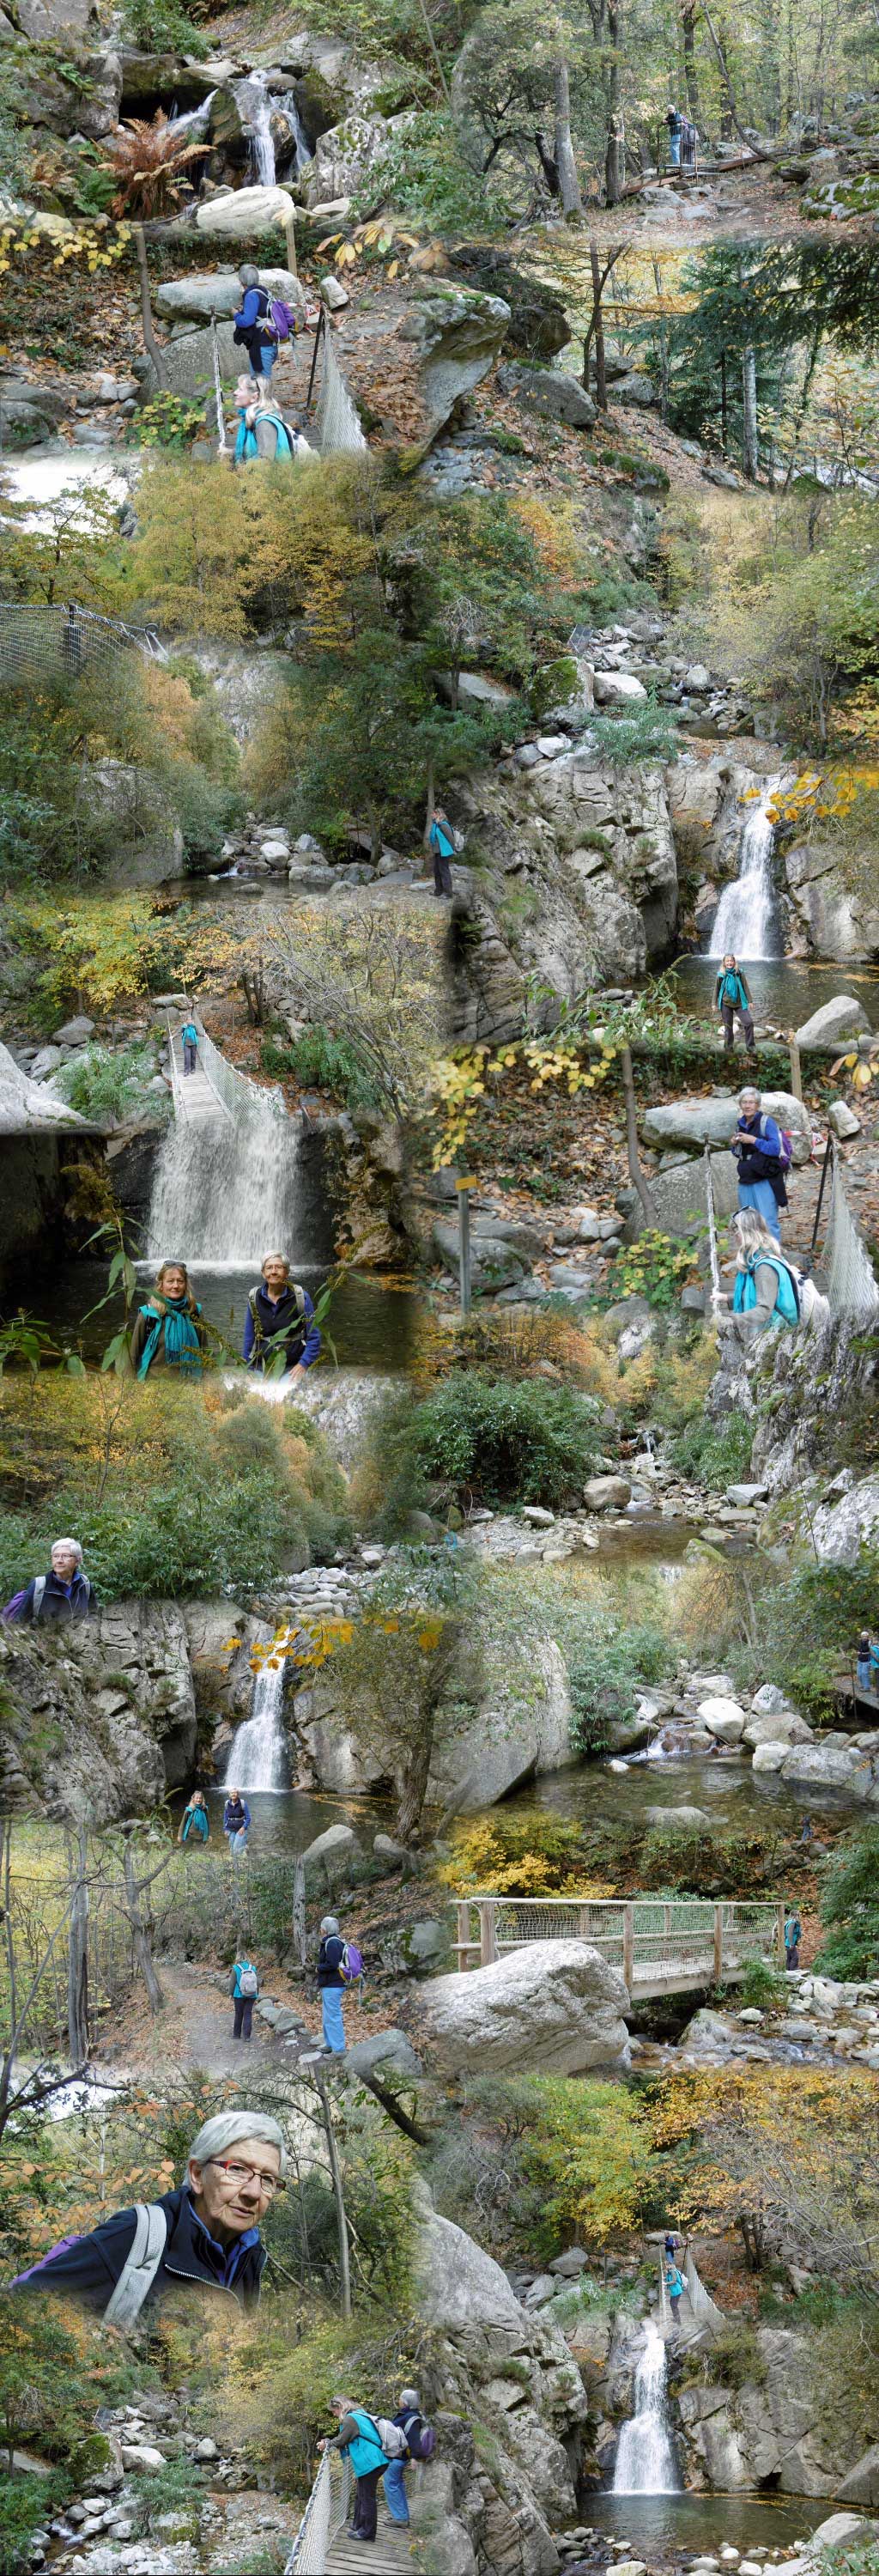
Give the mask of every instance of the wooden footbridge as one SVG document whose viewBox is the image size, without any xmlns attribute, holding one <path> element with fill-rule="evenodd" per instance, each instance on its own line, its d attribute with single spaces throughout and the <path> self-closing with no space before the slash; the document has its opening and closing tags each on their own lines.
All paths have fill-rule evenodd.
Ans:
<svg viewBox="0 0 879 2576">
<path fill-rule="evenodd" d="M 363 2544 L 352 2538 L 346 2523 L 353 2500 L 354 2482 L 348 2462 L 338 2452 L 324 2452 L 283 2576 L 363 2576 Z M 412 2531 L 409 2525 L 392 2522 L 379 2490 L 377 2538 L 369 2547 L 368 2565 L 371 2576 L 400 2576 L 412 2567 Z M 410 2480 L 418 2477 L 417 2465 L 409 2472 Z"/>
<path fill-rule="evenodd" d="M 525 1944 L 577 1938 L 587 1942 L 621 1973 L 633 2002 L 740 1980 L 753 1962 L 784 1966 L 784 1901 L 720 1901 L 639 1897 L 629 1901 L 556 1896 L 528 1899 L 480 1893 L 457 1899 L 457 1956 L 459 1972 L 488 1965 Z"/>
</svg>

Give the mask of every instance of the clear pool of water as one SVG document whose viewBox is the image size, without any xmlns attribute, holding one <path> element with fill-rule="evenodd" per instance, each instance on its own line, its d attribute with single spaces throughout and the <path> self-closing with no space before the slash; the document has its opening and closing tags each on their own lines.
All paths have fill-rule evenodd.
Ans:
<svg viewBox="0 0 879 2576">
<path fill-rule="evenodd" d="M 785 1031 L 797 1029 L 821 1006 L 839 994 L 850 994 L 860 1001 L 872 1028 L 879 1028 L 879 973 L 868 967 L 843 965 L 838 962 L 782 960 L 756 962 L 743 961 L 757 1025 L 768 1023 Z M 676 961 L 672 971 L 681 1009 L 713 1025 L 717 1025 L 713 1002 L 718 963 L 704 956 L 687 956 Z"/>
<path fill-rule="evenodd" d="M 744 2554 L 757 2547 L 785 2549 L 806 2538 L 836 2509 L 832 2499 L 749 2494 L 691 2494 L 636 2496 L 588 2493 L 581 2500 L 581 2519 L 614 2539 L 631 2540 L 634 2556 L 644 2557 L 649 2565 L 683 2554 L 714 2553 L 721 2545 L 730 2544 Z"/>
<path fill-rule="evenodd" d="M 523 1795 L 504 1801 L 505 1810 L 521 1814 L 543 1809 L 579 1821 L 592 1829 L 603 1821 L 618 1826 L 623 1823 L 646 1830 L 645 1811 L 648 1807 L 691 1804 L 703 1810 L 720 1828 L 751 1827 L 764 1818 L 799 1834 L 806 1814 L 837 1816 L 853 1803 L 839 1793 L 817 1791 L 815 1784 L 782 1783 L 777 1775 L 755 1775 L 750 1764 L 720 1753 L 714 1756 L 680 1755 L 657 1761 L 635 1761 L 613 1771 L 597 1760 L 542 1778 Z"/>
<path fill-rule="evenodd" d="M 375 1798 L 345 1799 L 336 1796 L 289 1791 L 285 1793 L 249 1791 L 245 1792 L 253 1821 L 249 1839 L 250 1863 L 256 1868 L 262 1860 L 302 1853 L 315 1838 L 336 1823 L 352 1825 L 365 1851 L 369 1850 L 375 1832 L 390 1830 L 391 1808 Z M 223 1849 L 222 1819 L 226 1792 L 221 1785 L 204 1791 L 210 1819 L 209 1850 Z M 187 1799 L 182 1792 L 169 1802 L 175 1837 Z"/>
</svg>

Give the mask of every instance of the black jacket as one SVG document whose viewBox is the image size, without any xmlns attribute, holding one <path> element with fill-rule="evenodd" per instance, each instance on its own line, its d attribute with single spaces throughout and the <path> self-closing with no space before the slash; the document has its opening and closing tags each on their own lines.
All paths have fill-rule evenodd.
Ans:
<svg viewBox="0 0 879 2576">
<path fill-rule="evenodd" d="M 35 1609 L 35 1580 L 28 1585 L 18 1617 L 24 1623 L 34 1623 L 37 1618 L 42 1621 L 81 1619 L 96 1614 L 97 1607 L 91 1587 L 81 1570 L 77 1570 L 68 1592 L 51 1567 L 45 1578 L 45 1586 L 38 1615 Z"/>
<path fill-rule="evenodd" d="M 340 1971 L 345 1951 L 345 1942 L 338 1936 L 321 1937 L 317 1974 L 318 1988 L 342 1988 L 346 1981 Z"/>
<path fill-rule="evenodd" d="M 227 2287 L 211 2254 L 211 2242 L 196 2214 L 188 2188 L 183 2186 L 161 2197 L 158 2203 L 166 2212 L 168 2227 L 166 2246 L 144 2307 L 151 2308 L 178 2279 L 213 2287 L 235 2297 L 246 2310 L 257 2306 L 266 2253 L 261 2243 L 245 2248 L 233 2285 Z M 136 2211 L 130 2207 L 114 2215 L 12 2286 L 26 2286 L 37 2292 L 56 2290 L 102 2313 L 120 2277 L 135 2235 Z"/>
</svg>

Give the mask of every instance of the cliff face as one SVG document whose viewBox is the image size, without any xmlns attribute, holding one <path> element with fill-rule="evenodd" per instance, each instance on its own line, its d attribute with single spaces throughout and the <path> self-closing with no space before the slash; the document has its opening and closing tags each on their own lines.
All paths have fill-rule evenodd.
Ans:
<svg viewBox="0 0 879 2576">
<path fill-rule="evenodd" d="M 22 1808 L 56 1820 L 100 1824 L 147 1811 L 188 1777 L 196 1747 L 196 1710 L 185 1623 L 181 1610 L 171 1602 L 135 1600 L 116 1603 L 93 1621 L 34 1630 L 16 1626 L 0 1629 L 0 1796 L 6 1809 Z"/>
</svg>

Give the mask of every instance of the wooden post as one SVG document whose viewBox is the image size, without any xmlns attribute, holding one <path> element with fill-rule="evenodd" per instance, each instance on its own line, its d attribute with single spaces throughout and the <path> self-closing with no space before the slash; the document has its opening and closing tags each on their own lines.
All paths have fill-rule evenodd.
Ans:
<svg viewBox="0 0 879 2576">
<path fill-rule="evenodd" d="M 469 1967 L 470 1931 L 470 1908 L 467 1900 L 457 1900 L 457 1951 L 459 1972 L 463 1972 Z"/>
<path fill-rule="evenodd" d="M 478 1907 L 480 1926 L 480 1966 L 486 1966 L 493 1964 L 497 1957 L 495 1937 L 495 1912 L 493 1900 L 480 1901 Z"/>
<path fill-rule="evenodd" d="M 723 1959 L 723 1909 L 721 1904 L 716 1904 L 714 1910 L 713 1947 L 713 1973 L 715 1985 L 722 1983 Z"/>
<path fill-rule="evenodd" d="M 795 1035 L 791 1032 L 788 1043 L 790 1066 L 791 1094 L 798 1100 L 802 1102 L 803 1096 L 799 1046 Z"/>
<path fill-rule="evenodd" d="M 590 1917 L 591 1909 L 588 1903 L 583 1903 L 578 1910 L 578 1936 L 588 1940 L 591 1935 Z"/>
<path fill-rule="evenodd" d="M 292 1921 L 294 1944 L 300 1965 L 305 1969 L 307 1958 L 305 1872 L 304 1857 L 300 1854 L 294 1858 L 292 1912 Z"/>
<path fill-rule="evenodd" d="M 168 373 L 165 358 L 156 340 L 153 324 L 146 245 L 143 224 L 135 223 L 132 229 L 138 263 L 140 280 L 142 327 L 145 352 L 150 357 L 160 390 L 168 390 Z"/>
<path fill-rule="evenodd" d="M 623 1907 L 623 1956 L 622 1969 L 624 1981 L 631 1995 L 633 1986 L 634 1972 L 634 1905 L 630 1901 Z"/>
<path fill-rule="evenodd" d="M 620 1058 L 625 1104 L 628 1166 L 630 1177 L 636 1189 L 648 1226 L 657 1230 L 659 1223 L 658 1212 L 641 1166 L 638 1147 L 636 1105 L 631 1050 L 628 1043 L 621 1048 Z"/>
<path fill-rule="evenodd" d="M 469 1190 L 475 1186 L 475 1176 L 467 1176 L 456 1180 L 459 1210 L 459 1255 L 460 1309 L 463 1316 L 470 1314 L 472 1280 L 469 1207 Z"/>
</svg>

